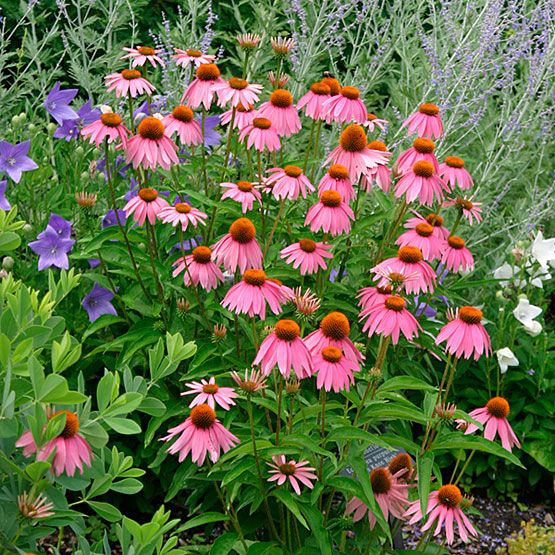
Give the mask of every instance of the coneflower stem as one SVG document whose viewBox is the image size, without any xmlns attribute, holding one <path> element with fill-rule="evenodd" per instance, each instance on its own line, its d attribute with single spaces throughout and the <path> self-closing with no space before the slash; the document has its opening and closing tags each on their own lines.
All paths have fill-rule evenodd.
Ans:
<svg viewBox="0 0 555 555">
<path fill-rule="evenodd" d="M 285 199 L 280 200 L 280 206 L 272 227 L 264 248 L 263 255 L 264 259 L 266 255 L 271 243 L 278 224 L 283 211 L 285 206 Z"/>
<path fill-rule="evenodd" d="M 281 427 L 282 398 L 283 396 L 283 380 L 281 376 L 276 372 L 275 374 L 277 382 L 276 385 L 277 390 L 276 394 L 277 400 L 277 417 L 276 426 L 275 441 L 276 447 L 279 443 L 279 438 Z"/>
<path fill-rule="evenodd" d="M 129 113 L 131 114 L 129 115 L 130 121 L 130 125 L 132 133 L 135 134 L 135 124 L 134 120 L 133 101 L 131 95 L 129 95 L 128 98 Z"/>
<path fill-rule="evenodd" d="M 243 533 L 236 513 L 231 502 L 227 503 L 219 486 L 218 482 L 215 480 L 213 481 L 216 491 L 221 503 L 224 510 L 228 515 L 235 529 L 244 548 L 249 549 L 245 541 Z"/>
<path fill-rule="evenodd" d="M 314 158 L 315 160 L 312 165 L 312 169 L 310 179 L 311 184 L 314 179 L 315 174 L 317 165 L 316 161 L 318 157 L 319 143 L 320 136 L 322 124 L 323 120 L 319 119 L 316 131 L 316 136 L 314 146 Z"/>
<path fill-rule="evenodd" d="M 457 485 L 457 484 L 461 479 L 464 474 L 476 451 L 472 450 L 464 464 L 458 476 L 453 483 L 453 485 Z"/>
<path fill-rule="evenodd" d="M 156 254 L 155 248 L 154 228 L 147 219 L 146 224 L 146 231 L 150 263 L 157 290 L 158 295 L 161 305 L 161 310 L 160 314 L 165 325 L 167 325 L 167 320 L 165 310 L 165 301 L 163 287 L 155 264 Z"/>
<path fill-rule="evenodd" d="M 459 212 L 456 217 L 455 221 L 451 229 L 450 236 L 450 237 L 454 236 L 456 230 L 461 220 L 463 212 L 462 211 L 462 207 L 459 211 Z"/>
<path fill-rule="evenodd" d="M 320 431 L 321 441 L 321 447 L 325 449 L 325 421 L 326 399 L 326 390 L 323 386 L 320 391 L 321 415 L 321 427 Z M 323 475 L 324 455 L 321 455 L 320 459 L 319 476 L 319 480 L 322 481 Z M 322 501 L 322 497 L 320 497 L 320 504 Z"/>
<path fill-rule="evenodd" d="M 305 156 L 303 167 L 303 173 L 306 175 L 307 166 L 311 150 L 316 124 L 316 120 L 312 120 L 311 129 L 310 133 L 309 140 L 306 151 Z"/>
<path fill-rule="evenodd" d="M 224 166 L 220 180 L 220 182 L 223 182 L 227 171 L 228 161 L 229 156 L 231 148 L 232 132 L 236 114 L 236 107 L 233 107 L 232 110 L 231 118 L 228 129 L 228 134 L 225 154 L 224 159 Z"/>
<path fill-rule="evenodd" d="M 452 385 L 453 385 L 454 377 L 458 361 L 458 358 L 455 358 L 451 366 L 449 377 L 445 391 L 443 402 L 446 403 L 447 401 L 449 392 Z"/>
<path fill-rule="evenodd" d="M 202 113 L 202 117 L 201 121 L 202 127 L 202 142 L 201 146 L 202 162 L 202 168 L 203 174 L 205 195 L 208 197 L 208 180 L 206 162 L 206 158 L 205 135 L 205 125 L 206 111 L 203 107 Z"/>
</svg>

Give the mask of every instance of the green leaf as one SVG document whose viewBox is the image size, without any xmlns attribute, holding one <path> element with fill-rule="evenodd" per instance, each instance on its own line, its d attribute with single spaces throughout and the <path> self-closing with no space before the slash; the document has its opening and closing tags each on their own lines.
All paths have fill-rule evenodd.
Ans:
<svg viewBox="0 0 555 555">
<path fill-rule="evenodd" d="M 25 467 L 25 471 L 30 478 L 34 482 L 38 482 L 45 474 L 49 470 L 51 466 L 50 462 L 44 461 L 38 461 L 31 463 Z"/>
<path fill-rule="evenodd" d="M 285 489 L 278 488 L 272 491 L 272 495 L 284 504 L 287 508 L 297 519 L 305 528 L 310 529 L 305 519 L 302 515 L 299 505 L 293 494 Z"/>
<path fill-rule="evenodd" d="M 129 494 L 129 495 L 134 494 L 142 490 L 143 484 L 139 480 L 132 478 L 126 478 L 115 482 L 112 484 L 111 489 L 120 493 Z"/>
<path fill-rule="evenodd" d="M 336 441 L 340 440 L 353 441 L 361 441 L 367 444 L 376 444 L 387 449 L 393 449 L 392 446 L 380 438 L 381 437 L 354 426 L 342 426 L 331 430 L 327 441 Z"/>
<path fill-rule="evenodd" d="M 15 250 L 21 243 L 21 238 L 15 232 L 7 231 L 0 233 L 0 253 L 3 253 Z"/>
<path fill-rule="evenodd" d="M 218 537 L 218 539 L 214 542 L 210 551 L 210 555 L 227 555 L 232 549 L 234 545 L 238 539 L 238 534 L 234 532 L 227 532 Z"/>
<path fill-rule="evenodd" d="M 194 517 L 181 526 L 177 531 L 180 532 L 207 524 L 217 522 L 224 522 L 229 520 L 229 516 L 218 512 L 207 512 L 203 514 L 196 517 Z"/>
<path fill-rule="evenodd" d="M 323 525 L 323 516 L 320 510 L 316 506 L 312 505 L 302 504 L 302 510 L 309 524 L 309 528 L 317 542 L 321 555 L 331 555 L 332 551 L 331 540 L 328 532 Z"/>
<path fill-rule="evenodd" d="M 87 501 L 88 505 L 100 516 L 106 520 L 110 522 L 119 522 L 122 518 L 122 514 L 117 508 L 110 504 L 105 502 Z"/>
<path fill-rule="evenodd" d="M 436 387 L 411 376 L 398 376 L 386 380 L 377 390 L 376 395 L 379 397 L 381 393 L 393 391 L 410 390 L 423 390 L 432 391 L 436 390 Z"/>
<path fill-rule="evenodd" d="M 97 403 L 99 411 L 102 412 L 104 411 L 113 399 L 113 396 L 115 381 L 114 375 L 108 372 L 99 380 L 97 387 Z M 116 393 L 117 396 L 117 390 Z"/>
<path fill-rule="evenodd" d="M 116 323 L 125 322 L 124 318 L 111 314 L 106 314 L 101 316 L 93 322 L 89 324 L 87 328 L 82 337 L 82 342 L 84 340 L 98 331 Z"/>
<path fill-rule="evenodd" d="M 418 483 L 418 492 L 422 514 L 425 515 L 427 510 L 431 479 L 431 475 L 434 459 L 434 454 L 428 450 L 422 457 L 418 452 L 416 456 Z"/>
<path fill-rule="evenodd" d="M 130 435 L 137 434 L 141 432 L 141 427 L 134 421 L 129 419 L 117 417 L 108 417 L 104 418 L 104 422 L 109 426 L 115 431 L 121 434 L 126 435 Z"/>
</svg>

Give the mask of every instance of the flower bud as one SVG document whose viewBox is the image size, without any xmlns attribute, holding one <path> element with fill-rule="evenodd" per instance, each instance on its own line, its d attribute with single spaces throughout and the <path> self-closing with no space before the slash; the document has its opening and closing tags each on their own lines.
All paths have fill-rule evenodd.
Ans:
<svg viewBox="0 0 555 555">
<path fill-rule="evenodd" d="M 47 131 L 49 135 L 53 135 L 56 130 L 58 126 L 55 123 L 51 122 L 47 124 Z"/>
<path fill-rule="evenodd" d="M 84 153 L 84 150 L 82 146 L 78 146 L 74 151 L 77 156 L 82 157 Z"/>
<path fill-rule="evenodd" d="M 23 226 L 22 230 L 25 236 L 28 237 L 33 237 L 34 235 L 34 230 L 32 225 L 28 223 L 27 223 Z"/>
<path fill-rule="evenodd" d="M 5 256 L 2 261 L 2 268 L 5 270 L 9 271 L 13 269 L 14 263 L 14 259 L 10 256 Z"/>
<path fill-rule="evenodd" d="M 36 130 L 37 129 L 35 124 L 31 123 L 28 126 L 28 130 L 30 134 L 33 134 Z"/>
</svg>

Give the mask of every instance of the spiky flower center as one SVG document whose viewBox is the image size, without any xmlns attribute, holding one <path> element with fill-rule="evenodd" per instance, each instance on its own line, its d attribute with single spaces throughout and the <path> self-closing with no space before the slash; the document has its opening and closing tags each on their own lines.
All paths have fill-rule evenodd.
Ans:
<svg viewBox="0 0 555 555">
<path fill-rule="evenodd" d="M 206 404 L 202 404 L 193 408 L 190 414 L 190 417 L 192 422 L 196 428 L 207 429 L 212 427 L 216 420 L 216 416 L 215 412 L 211 407 Z"/>
<path fill-rule="evenodd" d="M 246 244 L 251 242 L 255 237 L 256 233 L 256 229 L 253 223 L 247 218 L 240 218 L 231 224 L 229 229 L 229 233 L 234 240 L 242 244 Z"/>
<path fill-rule="evenodd" d="M 52 416 L 53 417 L 64 412 L 66 416 L 65 427 L 59 435 L 61 437 L 68 439 L 74 436 L 78 433 L 79 429 L 79 422 L 78 418 L 76 414 L 68 410 L 63 409 L 55 412 Z"/>
<path fill-rule="evenodd" d="M 389 470 L 392 475 L 398 472 L 403 469 L 407 469 L 408 472 L 404 475 L 410 474 L 412 470 L 412 460 L 410 456 L 406 453 L 401 453 L 397 455 L 389 462 L 388 467 Z"/>
<path fill-rule="evenodd" d="M 340 349 L 332 346 L 329 346 L 322 349 L 322 355 L 323 359 L 327 361 L 327 362 L 336 363 L 340 361 L 342 357 L 342 353 Z"/>
<path fill-rule="evenodd" d="M 437 215 L 433 213 L 426 215 L 426 220 L 429 224 L 434 226 L 436 227 L 440 227 L 442 226 L 444 221 L 442 216 Z"/>
<path fill-rule="evenodd" d="M 286 165 L 283 169 L 285 173 L 287 176 L 296 178 L 300 176 L 303 173 L 302 168 L 299 167 L 294 165 Z"/>
<path fill-rule="evenodd" d="M 281 340 L 291 342 L 300 336 L 300 328 L 298 324 L 294 321 L 289 319 L 282 319 L 277 322 L 274 328 L 274 332 L 277 338 Z"/>
<path fill-rule="evenodd" d="M 247 181 L 241 181 L 237 182 L 237 187 L 240 191 L 245 192 L 250 192 L 253 190 L 253 186 L 251 182 Z"/>
<path fill-rule="evenodd" d="M 334 164 L 329 167 L 328 174 L 333 178 L 339 180 L 344 180 L 349 178 L 349 173 L 348 169 L 344 166 L 340 164 Z"/>
<path fill-rule="evenodd" d="M 347 338 L 350 332 L 350 326 L 349 321 L 343 313 L 336 311 L 330 313 L 323 318 L 320 324 L 320 328 L 324 335 L 324 336 L 338 341 Z"/>
<path fill-rule="evenodd" d="M 415 139 L 413 143 L 413 148 L 418 152 L 423 154 L 426 153 L 426 154 L 433 153 L 435 149 L 435 145 L 433 141 L 429 139 L 420 137 Z"/>
<path fill-rule="evenodd" d="M 350 86 L 344 86 L 341 90 L 341 95 L 345 97 L 346 98 L 353 100 L 359 99 L 360 95 L 360 91 L 356 87 Z"/>
<path fill-rule="evenodd" d="M 220 387 L 216 384 L 212 384 L 208 383 L 210 384 L 204 384 L 202 388 L 203 392 L 208 394 L 212 394 L 212 395 L 218 392 L 219 388 Z"/>
<path fill-rule="evenodd" d="M 438 491 L 438 498 L 441 504 L 449 508 L 457 508 L 462 499 L 462 495 L 460 489 L 456 486 L 452 484 L 448 484 L 441 487 Z"/>
<path fill-rule="evenodd" d="M 207 64 L 202 64 L 197 68 L 196 72 L 196 76 L 199 80 L 206 81 L 212 81 L 217 80 L 220 76 L 220 71 L 216 64 L 211 63 Z"/>
<path fill-rule="evenodd" d="M 176 119 L 182 122 L 187 123 L 191 122 L 193 120 L 194 116 L 192 109 L 187 106 L 179 105 L 174 108 L 172 112 L 172 116 Z"/>
<path fill-rule="evenodd" d="M 413 264 L 423 261 L 423 256 L 421 251 L 418 247 L 410 246 L 402 246 L 398 251 L 398 257 L 402 262 L 407 263 Z"/>
<path fill-rule="evenodd" d="M 421 160 L 416 162 L 413 166 L 413 171 L 417 176 L 424 177 L 428 178 L 433 176 L 434 172 L 434 167 L 433 163 L 425 160 Z"/>
<path fill-rule="evenodd" d="M 254 128 L 262 129 L 265 130 L 270 128 L 271 126 L 271 122 L 269 119 L 265 118 L 254 118 L 252 124 Z"/>
<path fill-rule="evenodd" d="M 418 235 L 422 237 L 428 237 L 432 235 L 433 233 L 433 226 L 427 223 L 421 223 L 416 225 L 415 230 Z"/>
<path fill-rule="evenodd" d="M 299 246 L 301 250 L 307 253 L 311 253 L 315 251 L 316 249 L 316 244 L 313 240 L 309 239 L 301 239 L 299 242 Z"/>
<path fill-rule="evenodd" d="M 330 88 L 330 93 L 333 97 L 341 92 L 341 86 L 338 80 L 332 77 L 324 77 L 320 82 L 326 85 Z"/>
<path fill-rule="evenodd" d="M 245 271 L 242 278 L 244 282 L 250 285 L 257 286 L 261 286 L 265 283 L 266 279 L 266 275 L 264 271 L 260 269 L 250 269 Z"/>
<path fill-rule="evenodd" d="M 449 156 L 445 158 L 445 162 L 447 166 L 455 168 L 463 168 L 465 163 L 463 159 L 455 156 Z"/>
<path fill-rule="evenodd" d="M 273 106 L 281 108 L 287 108 L 293 104 L 293 97 L 291 93 L 287 90 L 283 89 L 275 89 L 270 96 L 270 102 Z"/>
<path fill-rule="evenodd" d="M 132 80 L 137 79 L 141 77 L 141 73 L 139 70 L 135 69 L 126 69 L 121 72 L 121 76 L 125 79 L 128 80 Z"/>
<path fill-rule="evenodd" d="M 192 252 L 193 260 L 198 263 L 205 264 L 211 261 L 211 256 L 212 252 L 210 248 L 205 246 L 199 246 L 194 248 Z"/>
<path fill-rule="evenodd" d="M 118 127 L 122 123 L 122 119 L 119 115 L 112 112 L 104 113 L 100 115 L 101 123 L 108 127 Z"/>
<path fill-rule="evenodd" d="M 489 414 L 495 417 L 500 418 L 505 418 L 509 415 L 510 409 L 509 404 L 505 398 L 497 396 L 491 399 L 487 402 L 486 407 Z"/>
<path fill-rule="evenodd" d="M 436 105 L 432 103 L 424 103 L 419 106 L 419 112 L 427 115 L 434 116 L 438 115 L 440 111 L 439 107 Z"/>
<path fill-rule="evenodd" d="M 461 237 L 457 236 L 450 236 L 448 239 L 448 243 L 450 247 L 459 250 L 463 249 L 465 246 L 465 242 Z"/>
<path fill-rule="evenodd" d="M 203 55 L 201 51 L 199 50 L 192 49 L 188 49 L 187 51 L 186 49 L 186 54 L 190 57 L 192 57 L 197 58 L 202 56 Z"/>
<path fill-rule="evenodd" d="M 186 214 L 190 213 L 192 209 L 190 205 L 186 203 L 178 203 L 175 205 L 175 209 L 178 213 L 182 214 Z"/>
<path fill-rule="evenodd" d="M 240 102 L 236 107 L 237 112 L 244 113 L 249 112 L 253 109 L 253 105 L 243 106 Z"/>
<path fill-rule="evenodd" d="M 368 148 L 372 150 L 377 150 L 383 152 L 387 152 L 387 146 L 383 142 L 378 140 L 374 140 L 368 144 Z"/>
<path fill-rule="evenodd" d="M 163 124 L 158 118 L 151 116 L 147 116 L 140 122 L 137 129 L 139 133 L 142 137 L 146 139 L 157 140 L 161 139 L 164 135 L 164 130 L 165 128 Z"/>
<path fill-rule="evenodd" d="M 392 293 L 392 287 L 389 285 L 385 285 L 387 286 L 377 286 L 376 289 L 378 293 L 384 295 L 388 295 Z"/>
<path fill-rule="evenodd" d="M 464 209 L 469 211 L 473 209 L 474 205 L 472 201 L 465 199 L 459 197 L 456 202 L 459 205 Z"/>
<path fill-rule="evenodd" d="M 241 78 L 233 77 L 229 79 L 229 84 L 231 88 L 238 90 L 242 90 L 246 88 L 247 88 L 248 84 L 249 84 L 247 80 Z"/>
<path fill-rule="evenodd" d="M 152 202 L 157 199 L 158 195 L 158 191 L 152 188 L 142 188 L 138 191 L 138 195 L 143 201 L 148 202 Z"/>
<path fill-rule="evenodd" d="M 340 146 L 345 150 L 349 152 L 360 152 L 367 148 L 367 138 L 363 128 L 356 124 L 351 124 L 341 133 L 340 140 Z"/>
<path fill-rule="evenodd" d="M 479 324 L 483 318 L 483 312 L 477 308 L 470 306 L 464 306 L 459 309 L 459 318 L 464 322 L 470 324 Z"/>
<path fill-rule="evenodd" d="M 294 464 L 290 463 L 285 463 L 278 466 L 281 473 L 287 476 L 291 476 L 295 474 L 296 470 L 296 466 Z"/>
<path fill-rule="evenodd" d="M 370 474 L 370 479 L 372 487 L 373 494 L 384 494 L 388 493 L 391 488 L 392 484 L 392 477 L 390 472 L 387 468 L 381 467 L 372 470 Z"/>
<path fill-rule="evenodd" d="M 315 82 L 317 83 L 313 83 L 310 87 L 310 91 L 313 93 L 317 95 L 330 95 L 331 90 L 329 86 L 329 85 L 326 84 L 321 82 Z"/>
<path fill-rule="evenodd" d="M 151 56 L 155 55 L 155 49 L 151 47 L 146 46 L 142 46 L 137 49 L 140 54 L 144 56 Z"/>
<path fill-rule="evenodd" d="M 378 119 L 376 115 L 372 113 L 368 113 L 367 118 L 368 121 L 374 121 L 374 120 Z"/>
<path fill-rule="evenodd" d="M 327 190 L 323 192 L 320 197 L 320 200 L 323 205 L 327 207 L 338 207 L 341 203 L 342 200 L 341 195 L 339 192 L 332 190 Z"/>
<path fill-rule="evenodd" d="M 391 296 L 385 299 L 385 305 L 387 309 L 397 312 L 402 312 L 405 308 L 406 304 L 405 300 L 401 297 L 394 295 L 396 296 Z"/>
</svg>

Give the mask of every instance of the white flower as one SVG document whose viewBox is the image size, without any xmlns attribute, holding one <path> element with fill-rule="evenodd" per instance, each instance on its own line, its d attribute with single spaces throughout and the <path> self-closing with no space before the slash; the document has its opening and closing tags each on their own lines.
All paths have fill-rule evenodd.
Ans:
<svg viewBox="0 0 555 555">
<path fill-rule="evenodd" d="M 518 366 L 519 362 L 513 352 L 507 347 L 495 351 L 500 368 L 501 374 L 505 374 L 509 366 Z"/>
<path fill-rule="evenodd" d="M 540 229 L 537 234 L 532 245 L 531 252 L 533 257 L 542 267 L 546 267 L 548 263 L 555 260 L 555 238 L 547 239 L 543 240 L 543 233 Z"/>
<path fill-rule="evenodd" d="M 505 288 L 509 283 L 512 280 L 519 274 L 520 270 L 519 266 L 512 266 L 506 262 L 504 264 L 495 270 L 494 269 L 493 275 L 495 279 L 503 280 L 505 281 L 500 281 L 500 285 Z M 515 279 L 515 284 L 517 287 L 526 283 L 519 279 Z"/>
<path fill-rule="evenodd" d="M 536 269 L 532 267 L 528 267 L 527 272 L 531 277 L 530 283 L 534 286 L 543 289 L 543 281 L 548 281 L 553 278 L 549 272 L 547 267 L 540 267 Z"/>
<path fill-rule="evenodd" d="M 536 321 L 532 321 L 528 324 L 524 324 L 524 329 L 530 336 L 534 337 L 538 335 L 542 332 L 542 324 Z"/>
<path fill-rule="evenodd" d="M 524 296 L 519 297 L 519 303 L 513 311 L 514 317 L 523 325 L 526 332 L 532 336 L 537 336 L 542 330 L 542 324 L 533 320 L 542 313 L 542 309 L 540 307 L 530 304 L 529 300 Z"/>
</svg>

